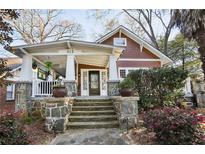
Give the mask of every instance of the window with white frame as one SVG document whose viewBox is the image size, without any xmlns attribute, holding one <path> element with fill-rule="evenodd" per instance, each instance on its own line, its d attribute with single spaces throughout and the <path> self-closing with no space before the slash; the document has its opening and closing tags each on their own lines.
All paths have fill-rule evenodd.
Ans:
<svg viewBox="0 0 205 154">
<path fill-rule="evenodd" d="M 126 76 L 126 70 L 124 69 L 120 69 L 120 78 L 125 78 Z"/>
<path fill-rule="evenodd" d="M 127 44 L 126 38 L 114 38 L 113 43 L 113 45 L 118 46 L 126 46 Z"/>
<path fill-rule="evenodd" d="M 7 87 L 6 100 L 14 100 L 15 94 L 15 84 L 9 84 Z"/>
<path fill-rule="evenodd" d="M 119 73 L 120 79 L 125 79 L 123 78 L 127 77 L 127 75 L 131 72 L 135 70 L 142 69 L 149 69 L 144 67 L 142 68 L 143 67 L 139 68 L 134 67 L 136 68 L 119 68 Z"/>
</svg>

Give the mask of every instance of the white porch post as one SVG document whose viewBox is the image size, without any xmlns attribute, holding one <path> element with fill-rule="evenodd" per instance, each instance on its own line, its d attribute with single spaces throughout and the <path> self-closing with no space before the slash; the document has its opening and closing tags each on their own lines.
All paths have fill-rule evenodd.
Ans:
<svg viewBox="0 0 205 154">
<path fill-rule="evenodd" d="M 75 60 L 73 55 L 67 55 L 66 71 L 66 80 L 69 81 L 74 81 L 75 79 Z"/>
<path fill-rule="evenodd" d="M 32 56 L 30 55 L 25 54 L 23 57 L 22 62 L 20 77 L 20 80 L 23 81 L 32 81 L 33 72 L 32 69 Z"/>
<path fill-rule="evenodd" d="M 75 78 L 75 59 L 74 55 L 67 55 L 66 71 L 65 79 L 64 83 L 67 90 L 67 96 L 76 96 L 77 94 L 77 88 Z"/>
<path fill-rule="evenodd" d="M 114 81 L 119 80 L 117 70 L 117 66 L 116 61 L 117 63 L 117 59 L 114 55 L 110 55 L 112 56 L 109 56 L 109 80 L 111 81 L 116 80 Z"/>
<path fill-rule="evenodd" d="M 118 96 L 119 94 L 119 80 L 117 68 L 117 59 L 114 55 L 110 55 L 112 56 L 109 56 L 109 81 L 107 83 L 107 92 L 108 96 Z"/>
</svg>

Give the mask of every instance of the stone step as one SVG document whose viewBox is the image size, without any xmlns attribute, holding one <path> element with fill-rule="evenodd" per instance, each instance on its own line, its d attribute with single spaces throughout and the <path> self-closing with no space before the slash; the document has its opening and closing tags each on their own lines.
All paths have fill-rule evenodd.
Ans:
<svg viewBox="0 0 205 154">
<path fill-rule="evenodd" d="M 100 111 L 72 111 L 70 116 L 90 116 L 105 115 L 116 115 L 115 111 L 113 110 L 104 110 L 106 111 L 102 110 Z"/>
<path fill-rule="evenodd" d="M 82 128 L 80 129 L 84 128 L 88 129 L 93 128 L 115 128 L 119 127 L 119 125 L 118 121 L 110 121 L 106 122 L 102 121 L 104 122 L 69 122 L 67 126 L 68 129 L 75 129 Z"/>
<path fill-rule="evenodd" d="M 84 99 L 75 99 L 75 102 L 111 102 L 111 100 L 109 99 L 104 98 L 106 99 L 92 99 L 86 98 Z"/>
<path fill-rule="evenodd" d="M 70 116 L 68 120 L 71 122 L 88 122 L 93 121 L 91 122 L 104 121 L 112 121 L 117 120 L 117 116 L 115 115 L 99 115 L 95 116 Z"/>
<path fill-rule="evenodd" d="M 110 101 L 101 102 L 97 102 L 93 101 L 94 102 L 76 102 L 75 101 L 74 106 L 107 106 L 112 105 L 114 104 Z"/>
<path fill-rule="evenodd" d="M 72 111 L 96 111 L 109 110 L 113 110 L 114 109 L 113 106 L 73 106 L 72 109 Z"/>
</svg>

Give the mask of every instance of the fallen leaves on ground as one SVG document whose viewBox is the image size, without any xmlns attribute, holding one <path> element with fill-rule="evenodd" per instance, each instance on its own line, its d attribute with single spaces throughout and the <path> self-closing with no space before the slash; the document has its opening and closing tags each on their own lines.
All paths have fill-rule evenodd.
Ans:
<svg viewBox="0 0 205 154">
<path fill-rule="evenodd" d="M 29 124 L 25 124 L 24 126 L 24 130 L 28 135 L 28 137 L 31 142 L 30 144 L 35 145 L 49 144 L 54 137 L 55 137 L 54 135 L 49 133 L 45 131 L 44 126 L 45 128 L 45 122 L 41 120 L 38 120 L 34 122 L 33 123 L 28 125 Z"/>
</svg>

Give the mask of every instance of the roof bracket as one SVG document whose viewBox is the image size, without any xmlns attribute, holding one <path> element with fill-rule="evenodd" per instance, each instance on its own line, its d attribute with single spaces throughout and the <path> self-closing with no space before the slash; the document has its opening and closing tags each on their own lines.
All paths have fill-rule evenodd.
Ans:
<svg viewBox="0 0 205 154">
<path fill-rule="evenodd" d="M 144 48 L 143 43 L 142 41 L 140 44 L 140 52 L 144 51 L 143 50 L 143 46 Z"/>
</svg>

